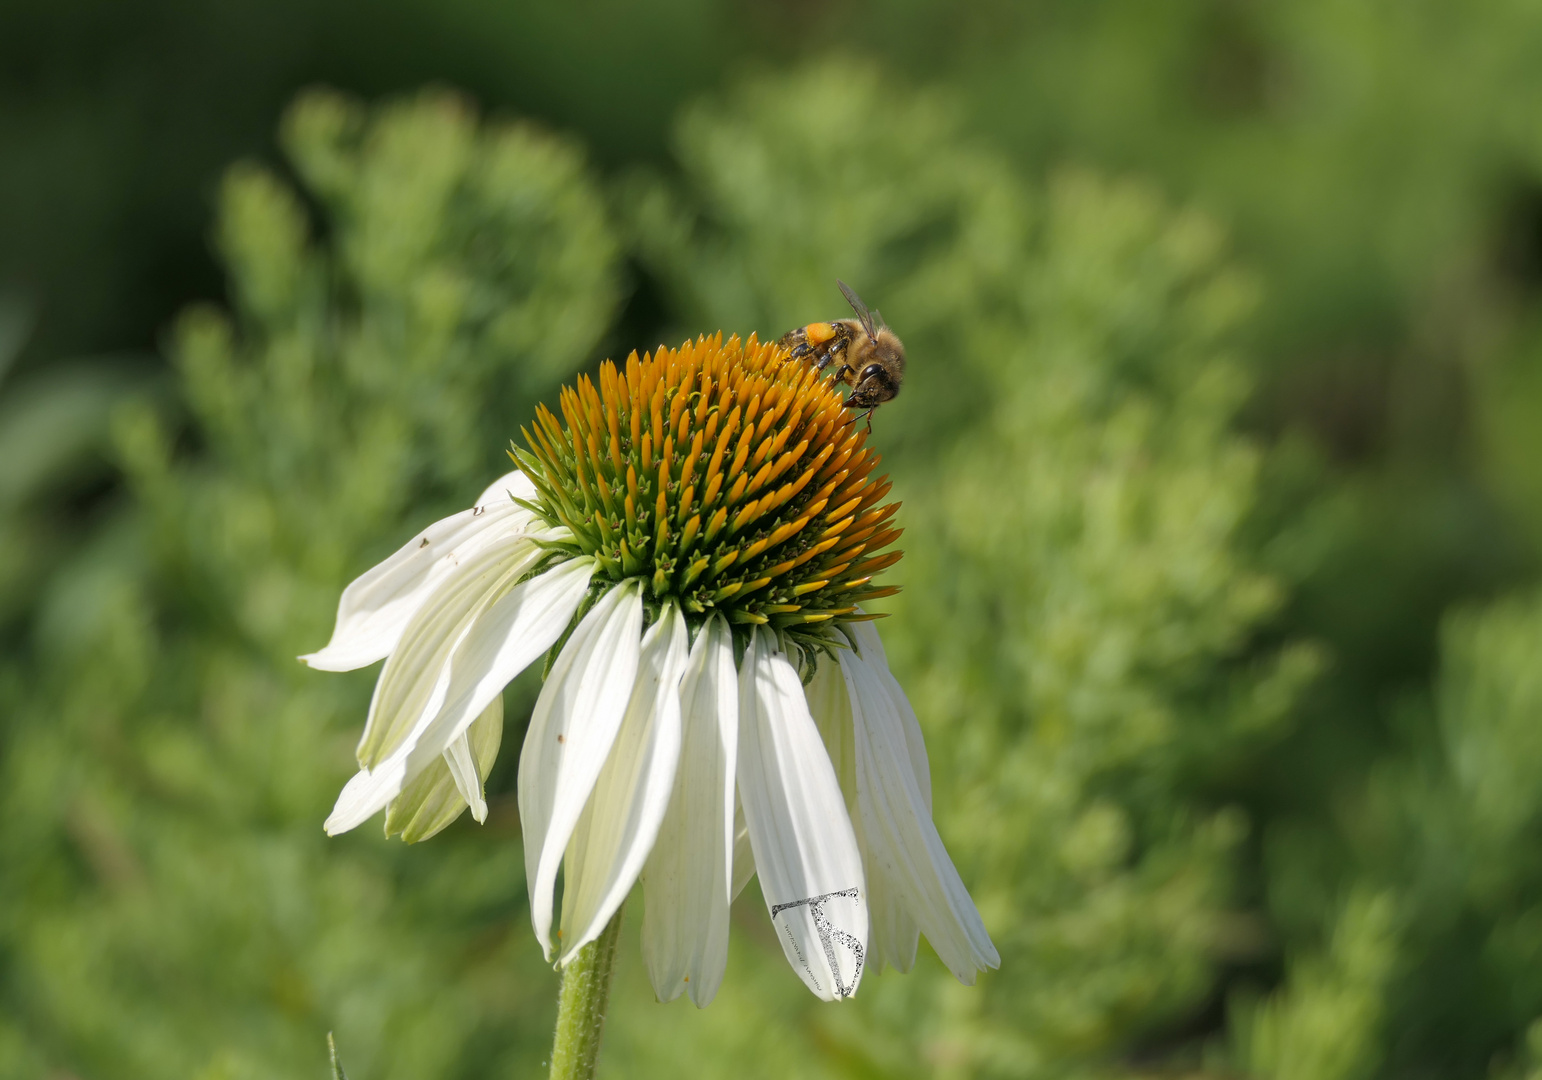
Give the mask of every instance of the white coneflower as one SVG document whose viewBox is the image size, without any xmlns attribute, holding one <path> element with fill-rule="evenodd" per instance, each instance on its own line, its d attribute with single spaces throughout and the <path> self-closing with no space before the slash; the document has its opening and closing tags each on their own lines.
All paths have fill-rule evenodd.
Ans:
<svg viewBox="0 0 1542 1080">
<path fill-rule="evenodd" d="M 417 841 L 443 828 L 468 806 L 484 819 L 483 784 L 502 735 L 501 689 L 524 668 L 555 649 L 523 746 L 517 782 L 532 919 L 544 951 L 564 964 L 602 932 L 640 876 L 645 884 L 644 953 L 657 996 L 710 1002 L 726 967 L 729 903 L 753 868 L 789 963 L 814 993 L 828 1000 L 851 996 L 867 965 L 911 966 L 920 931 L 963 982 L 999 959 L 932 823 L 927 756 L 915 717 L 860 603 L 892 592 L 871 579 L 898 559 L 887 482 L 870 476 L 877 459 L 833 388 L 779 347 L 716 337 L 613 365 L 561 392 L 562 421 L 542 407 L 514 471 L 490 487 L 473 508 L 434 524 L 344 591 L 332 642 L 304 660 L 322 670 L 348 670 L 385 658 L 358 753 L 361 770 L 345 787 L 325 828 L 335 835 L 386 809 L 386 832 Z M 554 892 L 563 869 L 560 949 L 553 944 Z"/>
</svg>

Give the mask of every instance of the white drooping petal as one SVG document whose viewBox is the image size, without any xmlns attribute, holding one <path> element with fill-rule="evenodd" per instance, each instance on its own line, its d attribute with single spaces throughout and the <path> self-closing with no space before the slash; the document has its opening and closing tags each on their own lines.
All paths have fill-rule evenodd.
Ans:
<svg viewBox="0 0 1542 1080">
<path fill-rule="evenodd" d="M 664 605 L 659 618 L 643 637 L 635 684 L 620 728 L 569 843 L 564 866 L 562 964 L 569 962 L 576 950 L 598 936 L 625 899 L 648 860 L 670 801 L 681 751 L 680 681 L 688 655 L 689 640 L 685 620 L 673 602 Z"/>
<path fill-rule="evenodd" d="M 737 777 L 762 892 L 789 963 L 814 993 L 826 1001 L 850 997 L 861 979 L 868 931 L 867 900 L 859 849 L 833 767 L 808 708 L 799 676 L 770 634 L 756 630 L 740 670 L 740 734 Z"/>
<path fill-rule="evenodd" d="M 901 720 L 904 731 L 905 746 L 928 811 L 932 808 L 932 792 L 927 751 L 918 719 L 903 689 L 890 670 L 880 636 L 873 622 L 863 621 L 846 625 L 859 654 L 867 663 L 887 692 Z"/>
<path fill-rule="evenodd" d="M 888 964 L 903 972 L 913 967 L 920 929 L 905 910 L 895 887 L 886 877 L 881 865 L 874 860 L 859 807 L 852 711 L 847 685 L 838 662 L 822 661 L 805 691 L 812 714 L 820 731 L 838 777 L 862 855 L 868 893 L 870 920 L 867 960 L 868 971 L 878 974 Z"/>
<path fill-rule="evenodd" d="M 905 740 L 904 722 L 886 685 L 868 662 L 846 650 L 839 651 L 839 663 L 847 684 L 853 721 L 859 812 L 869 861 L 907 915 L 917 923 L 943 961 L 960 981 L 971 985 L 978 970 L 999 965 L 999 958 L 976 908 L 943 845 L 915 774 L 913 759 Z"/>
<path fill-rule="evenodd" d="M 727 961 L 729 933 L 729 905 L 734 894 L 735 794 L 734 776 L 738 733 L 738 684 L 731 633 L 725 620 L 718 614 L 700 630 L 679 687 L 682 727 L 680 757 L 672 795 L 644 874 L 645 900 L 642 947 L 653 988 L 660 1001 L 671 1001 L 686 991 L 698 1008 L 709 1004 L 720 986 Z"/>
<path fill-rule="evenodd" d="M 468 733 L 462 733 L 442 752 L 459 795 L 468 805 L 476 821 L 483 824 L 486 820 L 487 808 L 483 791 L 483 780 L 473 756 Z"/>
<path fill-rule="evenodd" d="M 470 508 L 430 525 L 387 559 L 361 575 L 345 589 L 340 600 L 333 635 L 326 648 L 299 658 L 314 669 L 343 672 L 365 666 L 386 657 L 396 646 L 411 617 L 459 563 L 493 540 L 527 530 L 537 524 L 533 514 L 512 502 L 514 497 L 529 500 L 535 497 L 535 486 L 519 471 L 506 474 L 486 490 Z"/>
<path fill-rule="evenodd" d="M 359 765 L 374 770 L 406 742 L 412 742 L 443 705 L 450 685 L 450 659 L 482 613 L 545 554 L 526 534 L 519 534 L 502 538 L 472 554 L 453 569 L 408 621 L 399 643 L 385 662 L 374 692 L 358 750 Z M 448 743 L 448 739 L 432 752 L 437 755 Z"/>
<path fill-rule="evenodd" d="M 754 856 L 747 826 L 744 821 L 742 802 L 736 797 L 736 805 L 734 821 L 734 837 L 732 851 L 732 870 L 730 894 L 730 902 L 735 901 L 751 879 L 755 877 L 755 869 Z"/>
<path fill-rule="evenodd" d="M 400 834 L 405 842 L 414 843 L 427 839 L 451 824 L 466 810 L 468 801 L 461 784 L 452 773 L 448 755 L 415 777 L 388 806 L 386 817 L 386 836 Z M 503 722 L 502 697 L 491 702 L 470 728 L 464 737 L 469 746 L 477 777 L 484 779 L 494 764 L 501 741 Z M 477 800 L 485 807 L 480 778 L 475 788 Z"/>
<path fill-rule="evenodd" d="M 352 829 L 389 804 L 440 756 L 482 710 L 453 727 L 438 722 L 452 679 L 451 659 L 459 645 L 477 651 L 483 648 L 483 627 L 476 617 L 493 605 L 521 613 L 514 621 L 496 620 L 491 627 L 506 637 L 516 637 L 528 663 L 551 647 L 569 623 L 581 599 L 588 572 L 587 560 L 569 560 L 509 589 L 496 603 L 499 589 L 539 559 L 543 552 L 526 537 L 518 541 L 528 548 L 509 560 L 502 574 L 488 577 L 479 563 L 498 554 L 494 549 L 470 559 L 464 569 L 469 586 L 454 578 L 419 612 L 378 682 L 370 720 L 380 714 L 383 730 L 395 732 L 407 724 L 406 717 L 417 717 L 395 739 L 388 756 L 355 775 L 343 790 L 325 827 L 333 835 Z M 400 666 L 403 670 L 397 681 L 387 686 L 387 678 Z"/>
<path fill-rule="evenodd" d="M 804 690 L 809 709 L 822 738 L 845 799 L 849 815 L 856 813 L 855 762 L 851 728 L 851 714 L 846 684 L 837 664 L 825 660 L 817 665 L 815 675 Z"/>
<path fill-rule="evenodd" d="M 555 877 L 572 834 L 613 743 L 631 697 L 639 661 L 643 609 L 639 584 L 630 580 L 608 591 L 581 621 L 557 657 L 533 711 L 519 764 L 518 799 L 524 836 L 524 851 L 533 927 L 548 960 L 553 953 L 550 937 Z"/>
<path fill-rule="evenodd" d="M 507 592 L 481 612 L 472 630 L 451 657 L 444 703 L 418 738 L 406 767 L 411 775 L 462 734 L 470 723 L 509 682 L 554 645 L 570 622 L 589 586 L 596 565 L 590 557 L 577 557 L 563 561 Z"/>
</svg>

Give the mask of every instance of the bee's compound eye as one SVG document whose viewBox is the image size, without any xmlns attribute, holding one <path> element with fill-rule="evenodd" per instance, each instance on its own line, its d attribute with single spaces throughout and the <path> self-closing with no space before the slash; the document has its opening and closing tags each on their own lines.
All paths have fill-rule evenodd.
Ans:
<svg viewBox="0 0 1542 1080">
<path fill-rule="evenodd" d="M 883 376 L 884 370 L 882 366 L 878 364 L 870 364 L 861 372 L 860 381 L 879 376 Z"/>
</svg>

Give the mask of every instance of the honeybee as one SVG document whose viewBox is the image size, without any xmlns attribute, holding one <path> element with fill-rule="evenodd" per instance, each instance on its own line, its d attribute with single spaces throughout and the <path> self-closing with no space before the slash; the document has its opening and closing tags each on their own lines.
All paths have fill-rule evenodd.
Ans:
<svg viewBox="0 0 1542 1080">
<path fill-rule="evenodd" d="M 865 417 L 870 431 L 872 414 L 878 406 L 896 397 L 904 380 L 905 354 L 901 340 L 885 324 L 880 313 L 869 309 L 850 287 L 838 280 L 838 287 L 858 317 L 811 323 L 783 334 L 778 343 L 789 348 L 794 359 L 811 358 L 818 372 L 837 362 L 834 378 L 853 389 L 845 401 L 846 408 L 866 409 Z"/>
</svg>

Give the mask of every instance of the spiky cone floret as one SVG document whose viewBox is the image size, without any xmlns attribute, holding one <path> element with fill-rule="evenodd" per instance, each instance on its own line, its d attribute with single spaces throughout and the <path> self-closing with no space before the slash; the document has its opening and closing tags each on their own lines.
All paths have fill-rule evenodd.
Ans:
<svg viewBox="0 0 1542 1080">
<path fill-rule="evenodd" d="M 483 782 L 500 745 L 502 687 L 544 654 L 549 668 L 520 753 L 518 795 L 534 930 L 548 955 L 565 962 L 601 931 L 640 878 L 646 895 L 643 949 L 658 997 L 711 1001 L 726 965 L 729 902 L 755 873 L 790 964 L 818 996 L 848 998 L 873 964 L 909 969 L 921 931 L 962 981 L 997 963 L 996 952 L 931 820 L 929 774 L 919 726 L 861 604 L 894 591 L 873 579 L 899 558 L 888 481 L 871 476 L 878 460 L 833 388 L 779 347 L 718 336 L 602 368 L 560 394 L 561 417 L 541 408 L 511 471 L 467 510 L 434 524 L 344 590 L 331 643 L 303 660 L 322 670 L 347 670 L 385 659 L 358 751 L 360 770 L 341 793 L 326 830 L 342 833 L 385 809 L 387 833 L 419 841 L 470 809 L 484 820 Z M 558 869 L 563 875 L 561 930 L 552 935 Z"/>
</svg>

